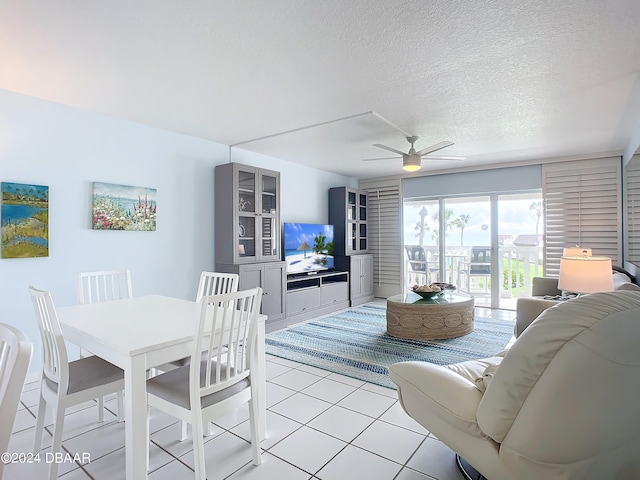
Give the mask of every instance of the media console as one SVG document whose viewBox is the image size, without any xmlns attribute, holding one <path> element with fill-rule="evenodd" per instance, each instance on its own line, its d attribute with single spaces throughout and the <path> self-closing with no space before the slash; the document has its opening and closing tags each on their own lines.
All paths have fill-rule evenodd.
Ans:
<svg viewBox="0 0 640 480">
<path fill-rule="evenodd" d="M 315 317 L 327 314 L 349 307 L 349 273 L 341 271 L 335 272 L 323 272 L 312 275 L 289 277 L 286 282 L 286 318 L 268 324 L 268 330 L 271 331 L 286 327 L 292 324 Z"/>
</svg>

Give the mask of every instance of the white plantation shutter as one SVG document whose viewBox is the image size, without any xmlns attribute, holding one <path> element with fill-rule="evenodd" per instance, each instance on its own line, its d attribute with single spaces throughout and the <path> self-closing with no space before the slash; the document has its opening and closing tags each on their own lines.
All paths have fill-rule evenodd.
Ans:
<svg viewBox="0 0 640 480">
<path fill-rule="evenodd" d="M 368 226 L 369 232 L 368 253 L 373 254 L 374 266 L 374 296 L 379 297 L 387 297 L 402 292 L 403 259 L 402 240 L 402 205 L 401 182 L 400 178 L 392 180 L 363 180 L 358 184 L 360 189 L 368 192 Z"/>
<path fill-rule="evenodd" d="M 622 260 L 621 215 L 621 160 L 618 156 L 608 158 L 547 164 L 543 165 L 543 195 L 545 207 L 545 237 L 544 254 L 546 275 L 557 276 L 563 248 L 578 245 L 592 249 L 594 255 L 610 257 L 614 265 L 620 265 Z"/>
<path fill-rule="evenodd" d="M 625 186 L 625 236 L 626 240 L 625 251 L 625 260 L 635 264 L 640 264 L 640 156 L 636 156 L 626 165 L 624 170 Z"/>
</svg>

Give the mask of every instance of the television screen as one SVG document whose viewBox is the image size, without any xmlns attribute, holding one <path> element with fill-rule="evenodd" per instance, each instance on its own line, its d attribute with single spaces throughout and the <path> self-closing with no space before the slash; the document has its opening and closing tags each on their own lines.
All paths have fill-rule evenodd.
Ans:
<svg viewBox="0 0 640 480">
<path fill-rule="evenodd" d="M 284 230 L 283 234 L 286 269 L 288 275 L 310 273 L 334 268 L 333 226 L 324 224 L 284 223 Z"/>
</svg>

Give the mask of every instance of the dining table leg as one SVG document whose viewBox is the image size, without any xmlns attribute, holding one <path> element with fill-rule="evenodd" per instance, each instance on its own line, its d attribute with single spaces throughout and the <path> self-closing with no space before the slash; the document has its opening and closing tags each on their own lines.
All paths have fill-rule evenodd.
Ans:
<svg viewBox="0 0 640 480">
<path fill-rule="evenodd" d="M 147 479 L 148 451 L 148 434 L 146 386 L 146 369 L 144 356 L 134 356 L 129 359 L 128 368 L 125 368 L 125 443 L 126 465 L 126 480 L 132 480 Z"/>
</svg>

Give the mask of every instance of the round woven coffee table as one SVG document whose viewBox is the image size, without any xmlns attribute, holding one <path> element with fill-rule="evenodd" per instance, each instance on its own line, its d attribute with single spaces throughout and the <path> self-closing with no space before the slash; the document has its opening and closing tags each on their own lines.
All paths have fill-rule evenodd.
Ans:
<svg viewBox="0 0 640 480">
<path fill-rule="evenodd" d="M 386 314 L 388 334 L 395 337 L 411 339 L 444 339 L 458 337 L 472 332 L 474 328 L 474 301 L 473 297 L 453 295 L 447 293 L 425 300 L 415 293 L 411 293 L 395 295 L 388 298 Z"/>
</svg>

